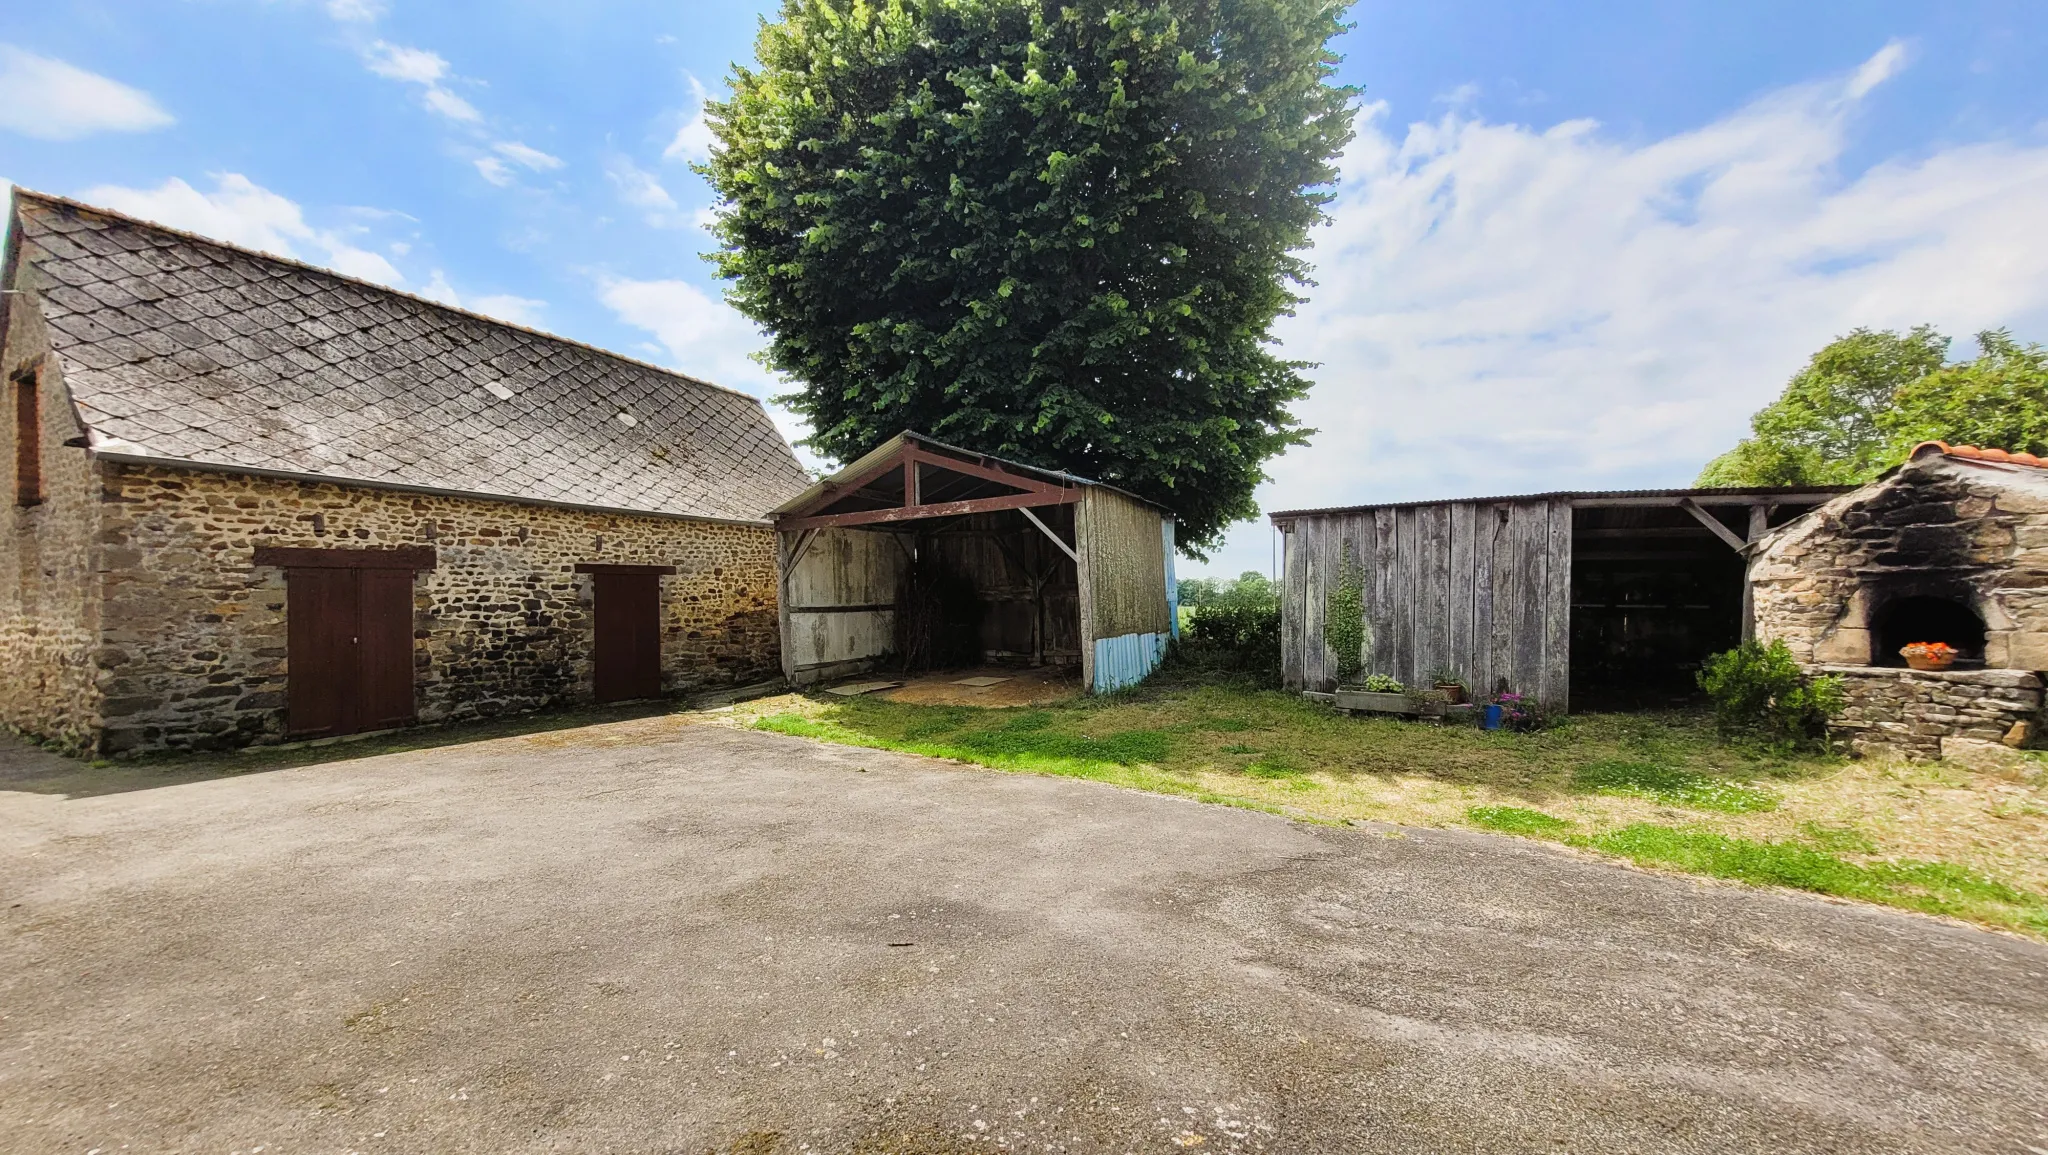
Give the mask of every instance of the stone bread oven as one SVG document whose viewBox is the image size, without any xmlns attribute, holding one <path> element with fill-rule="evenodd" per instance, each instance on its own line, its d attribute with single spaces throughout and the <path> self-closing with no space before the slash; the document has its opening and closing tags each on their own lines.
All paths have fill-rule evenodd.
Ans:
<svg viewBox="0 0 2048 1155">
<path fill-rule="evenodd" d="M 1803 665 L 1843 677 L 1849 705 L 1837 727 L 1859 751 L 1932 758 L 1956 741 L 2025 742 L 2040 731 L 2043 671 L 2048 669 L 2048 464 L 2030 455 L 1930 442 L 1917 447 L 1904 465 L 1869 485 L 1835 499 L 1765 537 L 1752 555 L 1749 571 L 1757 637 L 1783 640 Z M 1909 643 L 1939 641 L 1959 651 L 1954 667 L 1942 672 L 1909 671 L 1898 650 Z"/>
</svg>

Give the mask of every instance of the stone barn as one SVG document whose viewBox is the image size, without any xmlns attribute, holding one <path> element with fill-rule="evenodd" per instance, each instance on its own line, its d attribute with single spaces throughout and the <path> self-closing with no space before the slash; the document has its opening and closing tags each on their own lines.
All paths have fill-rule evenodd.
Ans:
<svg viewBox="0 0 2048 1155">
<path fill-rule="evenodd" d="M 1858 749 L 1933 758 L 1960 742 L 2023 742 L 2039 731 L 2043 671 L 2048 669 L 2048 462 L 2023 454 L 1930 442 L 1917 447 L 1903 465 L 1876 481 L 1828 502 L 1768 535 L 1755 549 L 1748 568 L 1759 639 L 1784 641 L 1802 664 L 1844 678 L 1849 705 L 1836 727 Z M 1911 671 L 1899 650 L 1912 642 L 1944 642 L 1959 652 L 1952 669 L 1936 672 Z"/>
<path fill-rule="evenodd" d="M 0 722 L 78 750 L 117 753 L 315 738 L 566 703 L 629 699 L 770 681 L 779 674 L 776 539 L 766 515 L 809 481 L 756 398 L 609 353 L 277 257 L 250 252 L 58 198 L 15 190 L 9 218 L 0 331 L 7 479 L 0 522 Z"/>
</svg>

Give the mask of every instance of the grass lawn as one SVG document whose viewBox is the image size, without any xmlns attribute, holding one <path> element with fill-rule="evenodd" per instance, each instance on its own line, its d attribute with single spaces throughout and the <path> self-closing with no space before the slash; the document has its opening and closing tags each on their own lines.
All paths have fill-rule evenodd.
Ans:
<svg viewBox="0 0 2048 1155">
<path fill-rule="evenodd" d="M 1048 707 L 1004 709 L 910 705 L 869 698 L 823 700 L 791 695 L 743 704 L 735 721 L 762 729 L 838 743 L 906 751 L 1016 771 L 1072 776 L 1329 822 L 1372 820 L 1411 826 L 1469 826 L 1551 841 L 1657 868 L 1801 889 L 1957 917 L 2048 939 L 2048 759 L 2011 778 L 1974 774 L 1951 765 L 1856 761 L 1820 756 L 1783 757 L 1718 741 L 1703 718 L 1690 715 L 1579 715 L 1543 733 L 1525 735 L 1345 716 L 1292 695 L 1159 678 L 1127 694 Z"/>
</svg>

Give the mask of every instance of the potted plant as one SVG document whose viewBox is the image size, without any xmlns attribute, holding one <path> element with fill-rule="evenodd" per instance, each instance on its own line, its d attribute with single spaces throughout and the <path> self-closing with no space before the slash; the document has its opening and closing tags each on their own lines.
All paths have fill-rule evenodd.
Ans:
<svg viewBox="0 0 2048 1155">
<path fill-rule="evenodd" d="M 1399 680 L 1384 674 L 1372 674 L 1362 679 L 1357 689 L 1338 689 L 1335 704 L 1341 709 L 1403 714 L 1413 713 L 1407 688 Z"/>
<path fill-rule="evenodd" d="M 1454 705 L 1468 701 L 1468 689 L 1461 677 L 1454 671 L 1446 668 L 1435 671 L 1431 676 L 1432 685 L 1435 690 L 1444 694 L 1447 702 Z"/>
<path fill-rule="evenodd" d="M 1412 712 L 1426 718 L 1444 718 L 1451 701 L 1446 692 L 1440 688 L 1410 690 L 1407 696 Z"/>
<path fill-rule="evenodd" d="M 1957 649 L 1944 642 L 1915 642 L 1902 647 L 1900 652 L 1910 668 L 1920 671 L 1944 671 L 1953 665 L 1959 653 Z"/>
</svg>

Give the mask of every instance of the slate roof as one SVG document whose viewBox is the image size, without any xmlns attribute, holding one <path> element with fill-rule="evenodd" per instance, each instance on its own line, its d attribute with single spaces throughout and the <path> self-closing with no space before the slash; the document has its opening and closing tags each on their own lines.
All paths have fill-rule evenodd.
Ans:
<svg viewBox="0 0 2048 1155">
<path fill-rule="evenodd" d="M 15 189 L 7 283 L 36 293 L 65 382 L 97 454 L 636 511 L 756 521 L 810 482 L 757 398 L 610 353 L 282 258 L 252 252 L 67 200 Z"/>
</svg>

